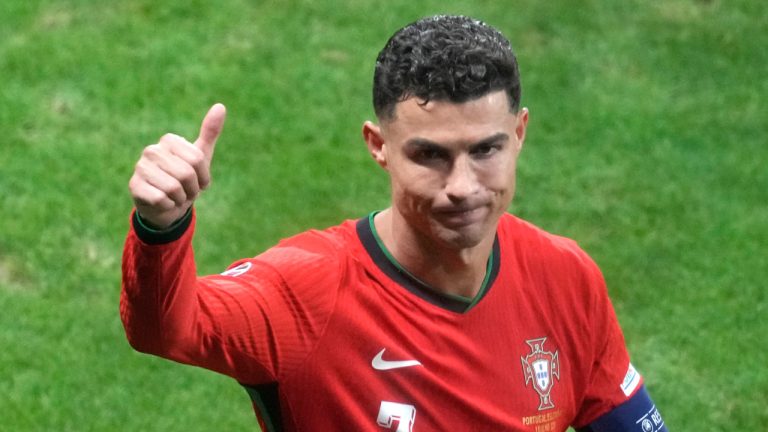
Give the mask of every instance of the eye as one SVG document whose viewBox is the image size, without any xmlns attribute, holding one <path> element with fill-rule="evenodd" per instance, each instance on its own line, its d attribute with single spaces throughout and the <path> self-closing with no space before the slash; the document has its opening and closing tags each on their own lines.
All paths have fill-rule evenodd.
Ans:
<svg viewBox="0 0 768 432">
<path fill-rule="evenodd" d="M 473 148 L 470 153 L 475 157 L 481 158 L 485 158 L 490 157 L 501 149 L 501 144 L 494 144 L 488 143 L 486 144 L 481 144 Z"/>
<path fill-rule="evenodd" d="M 410 158 L 418 164 L 427 165 L 433 165 L 442 163 L 450 159 L 450 155 L 446 150 L 436 146 L 420 146 L 417 148 L 410 152 Z"/>
<path fill-rule="evenodd" d="M 423 160 L 427 160 L 442 159 L 443 154 L 440 150 L 433 148 L 425 148 L 418 151 L 416 155 L 417 159 Z"/>
</svg>

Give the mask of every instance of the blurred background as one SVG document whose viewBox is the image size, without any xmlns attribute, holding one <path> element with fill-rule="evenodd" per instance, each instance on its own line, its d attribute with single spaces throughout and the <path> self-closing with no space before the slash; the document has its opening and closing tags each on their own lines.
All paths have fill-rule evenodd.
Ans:
<svg viewBox="0 0 768 432">
<path fill-rule="evenodd" d="M 467 0 L 299 1 L 3 0 L 0 9 L 0 429 L 11 431 L 163 430 L 172 431 L 258 430 L 245 390 L 229 378 L 136 353 L 127 345 L 118 314 L 121 252 L 132 206 L 126 185 L 142 148 L 169 131 L 194 139 L 204 112 L 215 101 L 227 104 L 229 116 L 214 159 L 212 188 L 199 200 L 195 246 L 201 273 L 218 273 L 239 257 L 254 256 L 283 237 L 311 227 L 323 228 L 388 206 L 388 180 L 367 155 L 360 134 L 362 121 L 373 118 L 370 92 L 374 59 L 393 31 L 423 16 L 442 13 L 471 15 L 493 24 L 511 39 L 521 66 L 524 104 L 531 112 L 526 145 L 519 164 L 518 192 L 510 211 L 549 231 L 576 239 L 603 269 L 633 359 L 672 431 L 768 431 L 767 281 L 768 277 L 768 108 L 768 2 L 746 0 L 508 1 Z"/>
</svg>

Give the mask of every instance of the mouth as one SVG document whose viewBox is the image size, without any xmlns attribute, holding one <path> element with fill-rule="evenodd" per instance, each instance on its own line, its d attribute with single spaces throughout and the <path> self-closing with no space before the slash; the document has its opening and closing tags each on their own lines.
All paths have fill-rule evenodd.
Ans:
<svg viewBox="0 0 768 432">
<path fill-rule="evenodd" d="M 439 221 L 444 225 L 450 228 L 460 228 L 480 222 L 486 218 L 487 208 L 481 205 L 476 206 L 467 206 L 445 207 L 437 209 L 435 213 Z"/>
</svg>

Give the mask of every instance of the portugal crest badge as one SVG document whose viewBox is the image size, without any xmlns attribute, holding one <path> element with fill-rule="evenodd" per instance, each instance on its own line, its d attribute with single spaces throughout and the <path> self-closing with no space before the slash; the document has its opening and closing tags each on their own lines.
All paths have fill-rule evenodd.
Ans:
<svg viewBox="0 0 768 432">
<path fill-rule="evenodd" d="M 539 411 L 554 408 L 554 404 L 550 397 L 550 393 L 554 385 L 554 378 L 560 379 L 558 352 L 556 349 L 554 353 L 544 350 L 543 346 L 547 338 L 542 336 L 542 338 L 527 340 L 526 342 L 530 347 L 532 352 L 526 356 L 521 358 L 526 388 L 531 381 L 533 384 L 533 388 L 538 394 L 540 399 Z"/>
</svg>

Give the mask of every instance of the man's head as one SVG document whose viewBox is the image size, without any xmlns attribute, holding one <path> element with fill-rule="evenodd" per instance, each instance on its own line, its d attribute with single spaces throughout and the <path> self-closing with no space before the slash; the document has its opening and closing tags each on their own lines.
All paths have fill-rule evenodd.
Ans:
<svg viewBox="0 0 768 432">
<path fill-rule="evenodd" d="M 422 19 L 399 30 L 391 37 L 377 59 L 374 75 L 373 90 L 373 103 L 376 114 L 381 121 L 391 120 L 395 113 L 395 104 L 411 97 L 427 101 L 448 101 L 456 103 L 466 102 L 502 89 L 506 93 L 511 111 L 515 112 L 519 109 L 521 89 L 517 62 L 508 40 L 497 30 L 478 20 L 461 16 L 435 16 Z"/>
<path fill-rule="evenodd" d="M 508 41 L 496 30 L 470 18 L 442 16 L 424 19 L 395 33 L 379 56 L 374 81 L 374 103 L 380 126 L 368 121 L 363 126 L 363 135 L 373 159 L 389 173 L 392 190 L 392 214 L 398 230 L 407 231 L 420 242 L 456 249 L 467 249 L 481 244 L 490 249 L 498 221 L 514 196 L 516 164 L 525 136 L 529 112 L 519 106 L 520 91 L 518 69 Z"/>
</svg>

